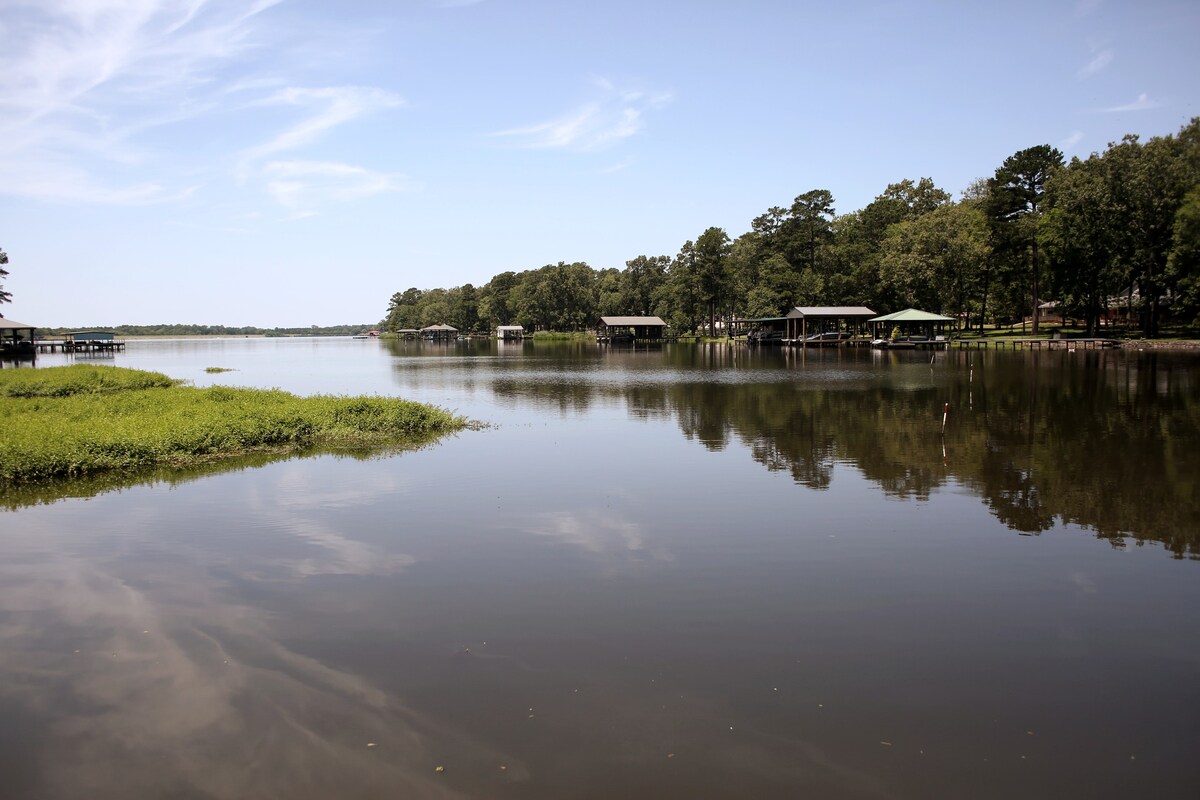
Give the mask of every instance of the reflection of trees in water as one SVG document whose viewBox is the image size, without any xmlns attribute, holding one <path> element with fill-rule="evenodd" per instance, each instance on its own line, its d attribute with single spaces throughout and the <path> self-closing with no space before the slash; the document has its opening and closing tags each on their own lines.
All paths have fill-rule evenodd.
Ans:
<svg viewBox="0 0 1200 800">
<path fill-rule="evenodd" d="M 799 373 L 796 381 L 768 383 L 699 382 L 628 388 L 624 393 L 631 413 L 639 416 L 669 408 L 685 436 L 715 450 L 725 449 L 733 438 L 744 443 L 753 458 L 771 471 L 789 470 L 797 483 L 816 490 L 829 487 L 836 462 L 851 463 L 890 496 L 925 500 L 933 489 L 953 480 L 976 491 L 999 521 L 1016 530 L 1035 533 L 1051 529 L 1058 522 L 1080 525 L 1117 544 L 1126 540 L 1162 542 L 1177 555 L 1200 556 L 1200 473 L 1191 452 L 1200 440 L 1200 385 L 1190 362 L 1152 355 L 1141 358 L 1115 353 L 979 360 L 977 380 L 968 384 L 968 370 L 949 366 L 949 383 L 900 389 L 892 384 L 857 382 L 847 388 L 823 386 Z M 943 439 L 940 433 L 942 403 L 950 400 L 953 419 Z"/>
</svg>

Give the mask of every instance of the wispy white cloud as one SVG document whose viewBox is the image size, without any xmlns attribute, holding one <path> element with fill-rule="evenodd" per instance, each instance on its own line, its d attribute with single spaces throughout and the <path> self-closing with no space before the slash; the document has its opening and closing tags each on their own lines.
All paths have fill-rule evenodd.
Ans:
<svg viewBox="0 0 1200 800">
<path fill-rule="evenodd" d="M 177 197 L 180 193 L 120 173 L 104 176 L 107 166 L 145 163 L 149 155 L 134 142 L 137 134 L 157 126 L 202 114 L 212 107 L 198 96 L 211 80 L 211 67 L 254 47 L 255 18 L 281 0 L 259 0 L 247 3 L 234 0 L 12 0 L 5 4 L 5 66 L 0 72 L 0 191 L 17 195 L 85 202 L 153 202 Z"/>
<path fill-rule="evenodd" d="M 298 106 L 311 110 L 303 119 L 264 143 L 248 150 L 242 157 L 242 165 L 269 155 L 302 147 L 315 141 L 329 130 L 375 110 L 402 105 L 403 101 L 396 95 L 380 89 L 353 86 L 349 87 L 303 88 L 290 87 L 277 92 L 259 103 L 265 105 Z"/>
<path fill-rule="evenodd" d="M 1071 150 L 1083 140 L 1085 134 L 1081 131 L 1075 131 L 1060 142 L 1060 150 L 1067 151 Z"/>
<path fill-rule="evenodd" d="M 1160 102 L 1152 99 L 1145 93 L 1141 93 L 1135 101 L 1126 104 L 1100 109 L 1105 113 L 1128 112 L 1146 110 L 1157 108 L 1161 106 Z"/>
<path fill-rule="evenodd" d="M 344 202 L 382 193 L 411 188 L 413 184 L 404 176 L 386 174 L 343 163 L 307 161 L 274 161 L 265 165 L 262 171 L 268 192 L 281 206 L 310 217 L 315 212 L 314 207 L 324 201 Z"/>
<path fill-rule="evenodd" d="M 619 89 L 605 79 L 595 81 L 597 97 L 566 115 L 541 123 L 494 132 L 491 136 L 509 139 L 519 146 L 535 149 L 567 149 L 585 151 L 608 147 L 635 135 L 644 128 L 644 113 L 664 107 L 672 99 L 669 93 Z"/>
<path fill-rule="evenodd" d="M 334 164 L 338 160 L 281 162 L 264 168 L 262 163 L 282 153 L 298 153 L 327 137 L 330 131 L 375 111 L 402 105 L 400 97 L 381 89 L 357 86 L 295 87 L 266 55 L 269 34 L 256 18 L 282 0 L 14 0 L 6 5 L 3 26 L 12 45 L 0 74 L 0 192 L 47 200 L 108 204 L 150 204 L 188 197 L 196 183 L 228 180 L 231 161 L 237 178 L 260 178 L 266 191 L 293 212 L 309 211 L 319 199 L 347 200 L 396 189 L 404 180 L 360 167 Z M 184 121 L 196 126 L 230 113 L 239 116 L 231 135 L 263 137 L 259 143 L 236 151 L 199 153 L 211 140 L 185 141 L 168 154 L 152 134 Z M 249 54 L 257 56 L 252 71 L 233 69 Z M 280 109 L 291 109 L 292 120 L 279 123 Z"/>
<path fill-rule="evenodd" d="M 1111 49 L 1105 49 L 1095 53 L 1091 60 L 1077 71 L 1077 77 L 1081 80 L 1086 79 L 1100 72 L 1108 66 L 1113 60 L 1114 54 Z"/>
<path fill-rule="evenodd" d="M 611 174 L 622 171 L 628 168 L 632 163 L 632 159 L 625 159 L 621 161 L 597 170 L 597 174 Z"/>
</svg>

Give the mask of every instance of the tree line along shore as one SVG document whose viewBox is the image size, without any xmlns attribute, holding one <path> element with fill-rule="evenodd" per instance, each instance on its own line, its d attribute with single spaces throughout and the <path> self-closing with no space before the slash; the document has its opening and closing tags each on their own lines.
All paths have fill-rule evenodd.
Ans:
<svg viewBox="0 0 1200 800">
<path fill-rule="evenodd" d="M 503 271 L 483 285 L 425 289 L 413 287 L 392 295 L 380 327 L 390 332 L 446 322 L 464 332 L 482 332 L 503 324 L 520 324 L 530 331 L 577 331 L 589 329 L 601 315 L 659 315 L 676 333 L 717 332 L 730 320 L 778 317 L 794 306 L 865 305 L 881 313 L 913 306 L 960 319 L 963 330 L 1027 323 L 1035 336 L 1044 317 L 1075 324 L 1089 337 L 1118 324 L 1148 339 L 1200 324 L 1200 121 L 1197 117 L 1175 134 L 1145 140 L 1130 134 L 1101 152 L 1067 161 L 1059 150 L 1047 144 L 1020 150 L 961 192 L 958 201 L 928 178 L 893 183 L 863 209 L 839 216 L 830 190 L 804 191 L 788 207 L 772 207 L 751 221 L 750 230 L 732 239 L 723 228 L 709 227 L 673 255 L 639 255 L 618 268 L 595 269 L 583 262 L 562 262 L 520 272 Z"/>
</svg>

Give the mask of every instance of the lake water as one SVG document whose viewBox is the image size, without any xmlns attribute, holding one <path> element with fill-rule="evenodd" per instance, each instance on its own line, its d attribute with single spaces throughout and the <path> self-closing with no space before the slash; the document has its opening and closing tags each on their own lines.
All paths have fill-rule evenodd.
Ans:
<svg viewBox="0 0 1200 800">
<path fill-rule="evenodd" d="M 395 395 L 436 404 L 487 424 L 420 450 L 369 459 L 330 455 L 253 463 L 121 486 L 84 483 L 66 491 L 8 496 L 0 518 L 0 797 L 7 798 L 723 798 L 1197 798 L 1200 783 L 1200 355 L 1159 352 L 949 353 L 806 352 L 696 346 L 611 351 L 590 344 L 398 343 L 341 339 L 135 341 L 109 362 L 193 381 L 318 393 Z"/>
</svg>

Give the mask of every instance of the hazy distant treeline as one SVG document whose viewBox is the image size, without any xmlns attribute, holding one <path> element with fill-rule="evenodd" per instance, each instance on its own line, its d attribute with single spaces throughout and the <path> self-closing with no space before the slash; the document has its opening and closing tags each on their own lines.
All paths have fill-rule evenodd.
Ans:
<svg viewBox="0 0 1200 800">
<path fill-rule="evenodd" d="M 45 328 L 38 331 L 44 336 L 60 335 L 85 330 L 95 330 L 110 331 L 121 336 L 195 336 L 200 335 L 223 336 L 311 336 L 354 335 L 372 328 L 373 324 L 363 324 L 285 328 L 234 327 L 219 325 L 165 324 L 157 325 L 132 325 L 62 328 Z"/>
<path fill-rule="evenodd" d="M 659 315 L 678 332 L 715 330 L 721 320 L 779 316 L 795 305 L 865 305 L 882 314 L 912 306 L 961 318 L 967 327 L 1032 318 L 1035 333 L 1043 302 L 1055 301 L 1055 312 L 1083 321 L 1091 333 L 1105 320 L 1123 315 L 1152 337 L 1166 318 L 1189 323 L 1200 317 L 1200 117 L 1175 134 L 1142 141 L 1132 134 L 1099 153 L 1065 162 L 1062 153 L 1047 144 L 1021 150 L 963 191 L 958 201 L 928 178 L 893 183 L 862 210 L 837 215 L 831 191 L 816 189 L 800 194 L 789 207 L 773 207 L 751 221 L 750 230 L 733 239 L 722 228 L 710 227 L 674 255 L 636 256 L 621 269 L 562 262 L 520 272 L 501 272 L 484 285 L 408 290 L 392 295 L 381 326 L 393 330 L 445 323 L 467 331 L 490 329 L 499 324 L 520 324 L 531 330 L 582 330 L 593 326 L 600 315 Z"/>
</svg>

